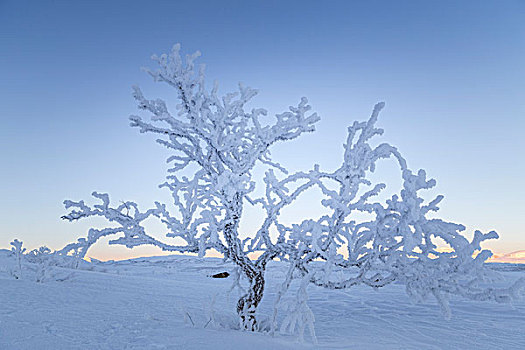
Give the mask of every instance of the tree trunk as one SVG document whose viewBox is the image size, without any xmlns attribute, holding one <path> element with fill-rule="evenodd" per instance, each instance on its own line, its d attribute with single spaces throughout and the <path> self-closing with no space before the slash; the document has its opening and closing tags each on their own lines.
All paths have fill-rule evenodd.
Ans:
<svg viewBox="0 0 525 350">
<path fill-rule="evenodd" d="M 257 328 L 255 315 L 256 309 L 262 298 L 264 290 L 264 276 L 265 266 L 256 266 L 249 258 L 243 250 L 238 235 L 237 231 L 242 211 L 242 201 L 241 194 L 237 193 L 227 207 L 227 217 L 229 221 L 225 226 L 224 233 L 225 239 L 227 243 L 230 257 L 236 265 L 240 267 L 250 282 L 250 288 L 247 294 L 243 295 L 239 300 L 237 304 L 237 311 L 241 319 L 243 327 L 248 330 L 255 331 Z"/>
<path fill-rule="evenodd" d="M 242 324 L 245 329 L 253 331 L 257 330 L 257 323 L 255 315 L 256 309 L 260 302 L 263 296 L 265 279 L 264 281 L 264 269 L 256 273 L 254 277 L 250 281 L 250 289 L 248 293 L 242 296 L 239 300 L 237 304 L 237 311 L 241 318 Z"/>
</svg>

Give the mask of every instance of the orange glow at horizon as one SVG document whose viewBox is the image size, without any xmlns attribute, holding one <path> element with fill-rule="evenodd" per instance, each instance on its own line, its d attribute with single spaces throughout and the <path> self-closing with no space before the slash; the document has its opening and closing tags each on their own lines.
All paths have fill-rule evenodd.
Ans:
<svg viewBox="0 0 525 350">
<path fill-rule="evenodd" d="M 110 249 L 98 249 L 92 254 L 88 254 L 84 260 L 89 261 L 93 259 L 104 261 L 114 260 L 115 261 L 149 257 L 158 256 L 178 255 L 197 256 L 197 254 L 190 253 L 166 252 L 159 249 L 159 248 L 146 246 L 148 247 L 138 247 L 131 249 L 121 247 Z M 518 250 L 504 254 L 496 253 L 486 261 L 488 262 L 525 263 L 525 250 Z M 213 249 L 206 252 L 205 257 L 222 258 L 224 255 Z M 263 253 L 259 252 L 254 252 L 247 255 L 251 260 L 255 260 Z M 340 247 L 337 252 L 346 257 L 346 248 Z M 452 248 L 439 248 L 438 251 L 443 252 L 451 252 Z M 474 258 L 480 252 L 478 251 L 473 254 Z"/>
</svg>

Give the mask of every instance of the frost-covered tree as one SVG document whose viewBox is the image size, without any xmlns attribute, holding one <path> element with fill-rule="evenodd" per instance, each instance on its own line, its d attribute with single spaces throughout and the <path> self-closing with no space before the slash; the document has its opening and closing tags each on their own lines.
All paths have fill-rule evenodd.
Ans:
<svg viewBox="0 0 525 350">
<path fill-rule="evenodd" d="M 307 325 L 313 334 L 313 316 L 307 304 L 306 287 L 310 284 L 330 289 L 344 289 L 361 284 L 378 289 L 395 281 L 405 284 L 408 295 L 418 299 L 432 294 L 448 316 L 447 296 L 454 294 L 472 299 L 507 302 L 517 295 L 517 286 L 501 290 L 480 285 L 490 274 L 483 264 L 491 255 L 490 251 L 481 249 L 480 242 L 498 237 L 494 231 L 484 234 L 476 230 L 471 241 L 462 236 L 465 226 L 427 217 L 444 197 L 440 196 L 426 204 L 419 193 L 436 185 L 435 181 L 427 178 L 424 169 L 414 173 L 396 148 L 386 143 L 372 146 L 370 140 L 384 132 L 375 125 L 384 103 L 377 103 L 368 121 L 354 123 L 349 127 L 341 166 L 335 171 L 323 171 L 317 164 L 309 171 L 290 174 L 284 167 L 270 158 L 270 147 L 279 142 L 289 141 L 314 130 L 319 117 L 311 111 L 306 98 L 288 111 L 269 119 L 266 109 L 247 109 L 246 104 L 257 94 L 256 90 L 239 84 L 239 91 L 219 97 L 217 83 L 211 90 L 205 86 L 204 65 L 197 70 L 194 64 L 199 52 L 181 59 L 180 45 L 175 45 L 171 53 L 152 57 L 159 65 L 159 70 L 146 70 L 155 80 L 173 87 L 179 100 L 176 113 L 171 113 L 163 100 L 146 98 L 138 87 L 132 88 L 139 108 L 152 114 L 150 121 L 131 115 L 131 125 L 141 132 L 159 135 L 157 142 L 173 152 L 167 161 L 172 164 L 166 182 L 160 185 L 172 193 L 173 207 L 156 201 L 154 208 L 142 212 L 134 201 L 112 206 L 108 194 L 92 193 L 101 203 L 93 206 L 67 200 L 64 205 L 72 210 L 63 218 L 71 221 L 100 215 L 116 226 L 100 229 L 90 228 L 88 236 L 62 249 L 83 257 L 91 245 L 103 237 L 119 235 L 109 244 L 121 244 L 131 248 L 148 243 L 170 252 L 205 254 L 209 249 L 215 249 L 236 265 L 249 283 L 248 292 L 238 300 L 237 309 L 244 329 L 257 329 L 255 314 L 264 292 L 266 263 L 274 259 L 288 262 L 289 268 L 276 302 L 276 311 L 293 278 L 302 279 L 295 303 L 287 305 L 289 313 L 281 328 L 302 332 Z M 322 203 L 328 214 L 286 226 L 280 218 L 281 211 L 305 192 L 315 187 L 323 193 Z M 382 183 L 372 183 L 368 178 L 379 160 L 390 158 L 398 163 L 403 186 L 400 193 L 382 203 L 377 195 L 387 187 Z M 263 223 L 244 240 L 239 237 L 239 226 L 246 205 L 259 206 L 265 213 Z M 180 238 L 181 245 L 162 242 L 146 232 L 144 220 L 155 216 L 166 226 L 166 237 Z M 258 164 L 268 167 L 264 179 L 264 196 L 256 197 L 253 169 Z M 450 249 L 445 252 L 437 249 L 436 240 L 446 243 Z M 357 220 L 359 213 L 366 213 L 369 219 Z M 276 327 L 274 312 L 272 330 Z"/>
</svg>

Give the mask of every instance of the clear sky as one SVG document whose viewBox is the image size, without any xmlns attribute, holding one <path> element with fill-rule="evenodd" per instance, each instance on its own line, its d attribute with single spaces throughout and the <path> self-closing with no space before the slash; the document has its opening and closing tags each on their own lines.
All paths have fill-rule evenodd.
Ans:
<svg viewBox="0 0 525 350">
<path fill-rule="evenodd" d="M 150 54 L 167 52 L 174 43 L 181 42 L 184 52 L 202 51 L 210 83 L 217 78 L 224 92 L 234 89 L 239 81 L 261 90 L 255 104 L 274 113 L 282 112 L 305 95 L 322 118 L 317 132 L 274 150 L 274 158 L 294 170 L 309 169 L 314 162 L 329 170 L 336 167 L 341 157 L 346 127 L 356 119 L 366 119 L 376 101 L 387 102 L 378 124 L 386 131 L 382 140 L 399 147 L 412 169 L 424 168 L 439 184 L 430 194 L 445 194 L 440 213 L 443 218 L 468 225 L 468 229 L 497 230 L 501 239 L 486 245 L 498 254 L 525 249 L 524 180 L 525 168 L 525 1 L 78 1 L 0 1 L 0 214 L 0 248 L 7 248 L 14 237 L 23 240 L 30 249 L 45 244 L 55 250 L 85 234 L 92 222 L 70 224 L 58 219 L 65 214 L 63 199 L 89 199 L 92 190 L 109 192 L 114 200 L 135 200 L 145 209 L 158 199 L 169 200 L 168 194 L 156 188 L 165 176 L 165 152 L 149 138 L 128 127 L 128 115 L 137 113 L 130 86 L 138 83 L 148 97 L 170 97 L 170 91 L 152 81 L 139 67 L 152 65 Z M 108 248 L 104 241 L 96 245 L 90 255 L 102 258 L 133 256 L 155 252 L 144 247 L 130 253 L 126 248 Z M 302 210 L 307 213 L 310 207 L 306 200 Z"/>
</svg>

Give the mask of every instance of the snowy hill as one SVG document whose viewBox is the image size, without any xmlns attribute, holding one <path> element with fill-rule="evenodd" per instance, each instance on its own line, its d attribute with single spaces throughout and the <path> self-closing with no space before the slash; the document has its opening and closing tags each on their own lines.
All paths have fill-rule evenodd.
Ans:
<svg viewBox="0 0 525 350">
<path fill-rule="evenodd" d="M 500 256 L 493 256 L 495 257 L 489 260 L 493 262 L 510 263 L 520 263 L 525 264 L 525 250 L 519 250 L 521 251 L 517 251 Z"/>
<path fill-rule="evenodd" d="M 521 300 L 512 307 L 504 304 L 486 303 L 454 299 L 451 303 L 453 313 L 451 321 L 445 320 L 433 300 L 414 305 L 410 303 L 401 285 L 390 285 L 377 292 L 369 288 L 359 287 L 345 291 L 331 291 L 309 286 L 310 304 L 316 318 L 317 345 L 312 344 L 307 336 L 305 343 L 299 343 L 294 335 L 240 332 L 234 308 L 238 295 L 235 291 L 228 293 L 233 278 L 214 279 L 207 276 L 220 271 L 231 271 L 232 267 L 218 259 L 177 256 L 145 258 L 113 262 L 84 263 L 76 270 L 53 267 L 52 275 L 67 276 L 61 283 L 50 279 L 43 283 L 34 283 L 29 270 L 17 281 L 10 272 L 14 262 L 8 251 L 0 251 L 0 349 L 266 349 L 521 349 L 525 348 L 525 300 Z M 285 272 L 285 266 L 276 262 L 269 266 L 267 291 L 260 308 L 262 322 L 271 315 L 275 294 Z M 508 282 L 525 275 L 525 270 L 518 265 L 495 264 Z"/>
</svg>

